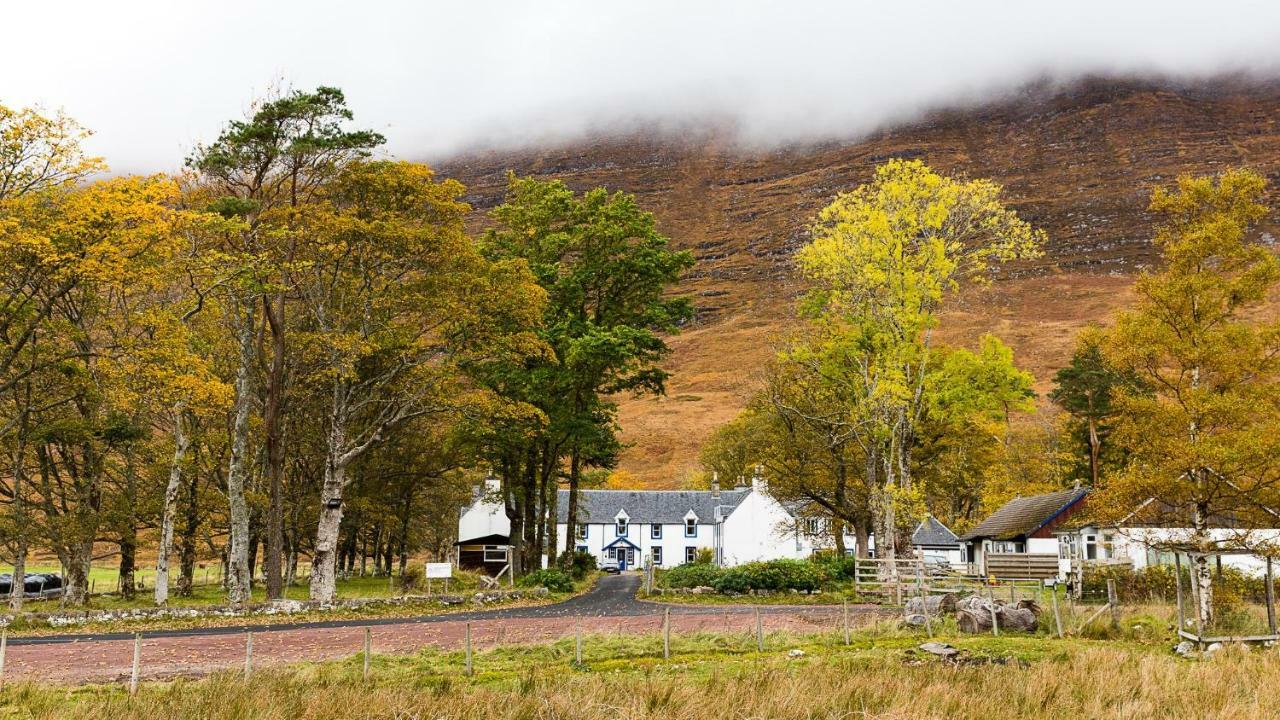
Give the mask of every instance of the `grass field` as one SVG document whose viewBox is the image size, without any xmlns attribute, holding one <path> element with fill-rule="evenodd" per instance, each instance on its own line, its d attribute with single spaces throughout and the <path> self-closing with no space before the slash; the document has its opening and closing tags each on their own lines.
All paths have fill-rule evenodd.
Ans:
<svg viewBox="0 0 1280 720">
<path fill-rule="evenodd" d="M 1122 632 L 1111 639 L 1020 636 L 945 638 L 964 653 L 960 662 L 948 662 L 915 650 L 923 635 L 882 625 L 857 630 L 849 646 L 835 633 L 807 635 L 769 634 L 764 653 L 757 653 L 750 634 L 703 634 L 674 636 L 670 659 L 664 660 L 659 636 L 586 636 L 581 664 L 575 662 L 573 639 L 547 644 L 503 647 L 476 653 L 474 677 L 465 676 L 463 653 L 429 650 L 410 656 L 373 656 L 369 680 L 362 679 L 362 658 L 258 671 L 247 683 L 241 673 L 229 672 L 202 679 L 144 684 L 133 698 L 119 686 L 43 687 L 32 684 L 11 685 L 0 694 L 0 717 L 47 719 L 222 718 L 274 720 L 365 718 L 488 720 L 526 718 L 761 718 L 792 719 L 935 718 L 951 720 L 1035 717 L 1042 720 L 1136 719 L 1164 717 L 1255 720 L 1280 716 L 1280 694 L 1274 693 L 1274 678 L 1280 675 L 1280 653 L 1231 647 L 1205 660 L 1186 660 L 1172 655 L 1163 639 L 1144 639 Z"/>
</svg>

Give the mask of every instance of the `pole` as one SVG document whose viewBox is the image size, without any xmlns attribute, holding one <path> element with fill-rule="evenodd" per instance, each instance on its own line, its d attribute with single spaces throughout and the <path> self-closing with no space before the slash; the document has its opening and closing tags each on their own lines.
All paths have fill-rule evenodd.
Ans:
<svg viewBox="0 0 1280 720">
<path fill-rule="evenodd" d="M 1268 556 L 1266 562 L 1266 597 L 1269 632 L 1273 635 L 1277 634 L 1277 623 L 1275 603 L 1273 564 L 1272 558 Z"/>
<path fill-rule="evenodd" d="M 664 608 L 663 635 L 663 657 L 665 661 L 670 658 L 670 608 Z"/>
<path fill-rule="evenodd" d="M 1184 603 L 1181 582 L 1181 554 L 1176 552 L 1174 553 L 1175 564 L 1176 609 L 1177 613 L 1177 637 L 1181 637 L 1181 632 L 1185 629 L 1184 608 Z"/>
<path fill-rule="evenodd" d="M 994 588 L 989 588 L 989 596 L 990 610 L 992 622 L 992 628 L 993 636 L 999 636 L 998 619 L 996 603 L 994 596 Z"/>
<path fill-rule="evenodd" d="M 1107 581 L 1107 587 L 1108 603 L 1110 607 L 1111 622 L 1111 626 L 1116 629 L 1119 625 L 1119 612 L 1116 588 L 1114 579 L 1110 578 Z"/>
<path fill-rule="evenodd" d="M 363 662 L 363 679 L 367 681 L 370 673 L 371 651 L 371 628 L 367 625 L 364 629 Z"/>
<path fill-rule="evenodd" d="M 130 683 L 129 688 L 129 694 L 133 696 L 137 692 L 140 673 L 141 650 L 142 638 L 141 633 L 135 633 L 135 639 Z"/>
<path fill-rule="evenodd" d="M 4 685 L 4 675 L 5 659 L 7 648 L 7 627 L 3 628 L 0 628 L 0 689 L 3 689 Z"/>
<path fill-rule="evenodd" d="M 473 673 L 472 645 L 471 630 L 471 623 L 467 622 L 465 626 L 465 674 L 470 677 Z"/>
<path fill-rule="evenodd" d="M 244 667 L 244 678 L 246 682 L 251 678 L 253 666 L 253 632 L 249 630 L 246 634 L 246 647 Z"/>
<path fill-rule="evenodd" d="M 582 629 L 581 618 L 578 618 L 576 622 L 575 633 L 575 664 L 582 665 Z"/>
<path fill-rule="evenodd" d="M 848 601 L 846 597 L 843 601 L 842 613 L 843 631 L 844 645 L 849 646 L 851 641 L 850 634 L 848 608 Z"/>
<path fill-rule="evenodd" d="M 757 652 L 763 652 L 764 639 L 763 634 L 763 627 L 760 609 L 757 605 L 755 609 L 756 630 L 757 640 Z"/>
<path fill-rule="evenodd" d="M 1063 639 L 1063 632 L 1062 621 L 1057 598 L 1056 585 L 1051 590 L 1050 597 L 1055 620 L 1057 635 L 1059 639 Z"/>
</svg>

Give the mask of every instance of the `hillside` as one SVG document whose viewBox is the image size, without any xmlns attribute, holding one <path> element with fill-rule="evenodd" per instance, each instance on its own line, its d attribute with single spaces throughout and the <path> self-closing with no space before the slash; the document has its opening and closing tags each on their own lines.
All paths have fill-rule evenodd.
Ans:
<svg viewBox="0 0 1280 720">
<path fill-rule="evenodd" d="M 738 413 L 752 390 L 754 370 L 771 354 L 770 343 L 784 330 L 798 286 L 789 273 L 789 255 L 805 241 L 808 220 L 838 192 L 866 181 L 875 165 L 890 157 L 918 157 L 941 171 L 991 178 L 1005 185 L 1009 199 L 1023 217 L 1049 233 L 1045 256 L 1031 265 L 1014 268 L 990 289 L 969 292 L 944 321 L 942 336 L 953 343 L 971 342 L 980 332 L 992 331 L 1014 347 L 1021 363 L 1034 372 L 1042 388 L 1069 354 L 1075 330 L 1126 303 L 1133 273 L 1153 260 L 1146 203 L 1151 187 L 1188 172 L 1203 173 L 1234 165 L 1251 166 L 1276 181 L 1280 174 L 1280 85 L 1229 78 L 1193 86 L 1131 80 L 1089 80 L 1068 88 L 1035 87 L 988 105 L 935 113 L 915 123 L 854 141 L 762 150 L 736 147 L 724 133 L 709 130 L 675 137 L 642 135 L 601 138 L 552 149 L 471 154 L 439 164 L 442 172 L 467 183 L 479 226 L 484 212 L 500 201 L 506 171 L 561 178 L 578 190 L 600 185 L 635 193 L 678 247 L 692 249 L 699 261 L 681 288 L 696 297 L 697 322 L 672 341 L 671 378 L 667 398 L 622 400 L 621 419 L 628 448 L 621 465 L 646 486 L 675 486 L 696 464 L 699 445 L 712 430 Z M 1275 234 L 1278 217 L 1270 217 L 1264 230 Z M 1272 205 L 1280 204 L 1280 187 L 1272 187 Z"/>
</svg>

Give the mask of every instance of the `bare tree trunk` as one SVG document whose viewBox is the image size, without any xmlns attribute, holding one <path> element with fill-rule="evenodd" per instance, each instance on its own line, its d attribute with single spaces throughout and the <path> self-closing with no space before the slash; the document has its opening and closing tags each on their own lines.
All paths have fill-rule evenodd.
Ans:
<svg viewBox="0 0 1280 720">
<path fill-rule="evenodd" d="M 285 377 L 285 330 L 284 326 L 285 300 L 282 292 L 271 299 L 265 299 L 264 310 L 268 318 L 272 348 L 272 357 L 268 380 L 266 403 L 263 418 L 266 449 L 269 502 L 267 517 L 264 568 L 266 597 L 273 600 L 283 597 L 282 563 L 284 539 L 283 479 L 284 459 L 283 425 L 281 418 Z"/>
<path fill-rule="evenodd" d="M 571 454 L 565 543 L 565 552 L 570 559 L 576 547 L 577 523 L 577 511 L 579 503 L 580 463 L 580 455 L 576 443 Z"/>
<path fill-rule="evenodd" d="M 26 397 L 27 405 L 23 409 L 18 423 L 17 440 L 12 471 L 13 481 L 13 514 L 17 531 L 14 565 L 10 594 L 8 599 L 9 607 L 16 612 L 22 609 L 25 596 L 24 579 L 29 540 L 28 535 L 29 527 L 25 498 L 26 489 L 24 485 L 25 474 L 26 442 L 28 431 L 30 388 L 29 383 L 26 387 Z"/>
<path fill-rule="evenodd" d="M 63 596 L 63 605 L 81 605 L 86 602 L 88 591 L 88 580 L 91 568 L 93 541 L 89 539 L 73 545 L 65 561 L 66 573 Z"/>
<path fill-rule="evenodd" d="M 1197 613 L 1202 627 L 1208 629 L 1214 620 L 1213 605 L 1213 596 L 1214 592 L 1212 571 L 1207 555 L 1194 555 L 1192 559 L 1190 570 L 1193 582 L 1196 586 Z M 1193 517 L 1194 543 L 1200 549 L 1207 550 L 1211 544 L 1208 529 L 1208 515 L 1204 508 L 1198 505 Z"/>
<path fill-rule="evenodd" d="M 185 425 L 185 410 L 182 402 L 177 402 L 173 409 L 175 447 L 163 500 L 161 529 L 156 568 L 157 572 L 154 593 L 154 601 L 157 606 L 163 606 L 167 604 L 169 593 L 169 556 L 172 550 L 174 530 L 177 511 L 177 504 L 182 478 L 182 469 L 190 444 Z"/>
<path fill-rule="evenodd" d="M 252 374 L 255 359 L 253 310 L 250 306 L 240 320 L 239 335 L 239 363 L 235 383 L 235 413 L 232 431 L 232 446 L 227 478 L 227 490 L 230 513 L 229 542 L 227 557 L 227 586 L 230 603 L 241 607 L 250 600 L 250 569 L 248 556 L 250 527 L 249 511 L 245 496 L 245 488 L 248 469 L 248 441 L 250 413 L 254 395 Z"/>
<path fill-rule="evenodd" d="M 336 570 L 337 548 L 343 511 L 342 495 L 345 484 L 346 465 L 336 460 L 331 439 L 330 457 L 326 465 L 323 487 L 310 584 L 310 597 L 313 601 L 329 603 L 336 599 Z"/>
</svg>

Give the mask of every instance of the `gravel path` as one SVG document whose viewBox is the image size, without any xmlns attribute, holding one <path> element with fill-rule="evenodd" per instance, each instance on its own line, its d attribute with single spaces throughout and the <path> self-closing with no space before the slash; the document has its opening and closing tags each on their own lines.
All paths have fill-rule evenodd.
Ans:
<svg viewBox="0 0 1280 720">
<path fill-rule="evenodd" d="M 670 609 L 673 633 L 706 630 L 745 632 L 754 628 L 755 605 L 707 606 L 664 604 L 640 601 L 634 597 L 642 579 L 637 575 L 605 576 L 588 592 L 557 604 L 405 618 L 373 618 L 270 625 L 200 628 L 143 632 L 142 675 L 147 678 L 199 675 L 221 669 L 243 667 L 246 630 L 253 629 L 255 667 L 294 662 L 340 659 L 362 651 L 364 628 L 370 626 L 374 653 L 413 653 L 424 647 L 458 648 L 461 644 L 467 623 L 471 623 L 473 643 L 478 649 L 504 643 L 550 641 L 573 633 L 579 617 L 587 633 L 641 633 L 658 631 L 664 609 Z M 42 681 L 72 683 L 121 681 L 129 678 L 133 649 L 133 633 L 113 633 L 10 638 L 5 676 Z M 839 606 L 759 606 L 767 630 L 801 630 L 834 629 L 840 622 Z M 849 611 L 864 614 L 879 612 L 870 606 L 851 606 Z"/>
</svg>

